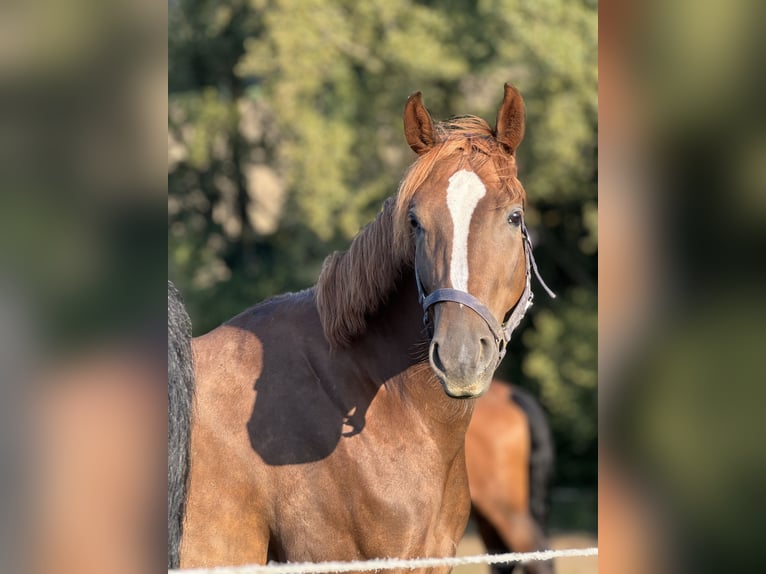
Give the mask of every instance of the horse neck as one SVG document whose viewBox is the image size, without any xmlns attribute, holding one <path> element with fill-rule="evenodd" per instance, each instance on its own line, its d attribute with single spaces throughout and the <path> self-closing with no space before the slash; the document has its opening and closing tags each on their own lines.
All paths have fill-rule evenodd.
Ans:
<svg viewBox="0 0 766 574">
<path fill-rule="evenodd" d="M 385 303 L 373 314 L 367 318 L 366 332 L 359 340 L 356 346 L 361 351 L 371 376 L 377 381 L 386 382 L 414 366 L 428 361 L 428 341 L 422 320 L 423 312 L 418 300 L 418 294 L 413 272 L 409 270 L 404 272 L 387 297 Z"/>
<path fill-rule="evenodd" d="M 428 355 L 430 341 L 423 322 L 423 311 L 419 301 L 414 272 L 409 270 L 402 274 L 395 288 L 379 311 L 368 320 L 367 331 L 360 342 L 363 349 L 368 371 L 374 379 L 385 383 L 393 400 L 399 400 L 402 404 L 401 408 L 411 409 L 423 420 L 428 423 L 431 430 L 444 435 L 442 439 L 462 448 L 465 433 L 473 411 L 474 399 L 454 399 L 447 396 L 430 367 Z"/>
</svg>

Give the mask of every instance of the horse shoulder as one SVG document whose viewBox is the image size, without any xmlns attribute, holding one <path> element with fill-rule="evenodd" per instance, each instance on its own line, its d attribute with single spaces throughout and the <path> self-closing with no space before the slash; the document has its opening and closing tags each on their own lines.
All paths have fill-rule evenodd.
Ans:
<svg viewBox="0 0 766 574">
<path fill-rule="evenodd" d="M 300 318 L 309 323 L 316 314 L 316 309 L 310 292 L 302 292 L 297 294 L 288 293 L 268 300 L 246 310 L 204 335 L 193 339 L 192 345 L 197 376 L 205 378 L 226 376 L 229 380 L 233 377 L 243 376 L 251 381 L 259 376 L 263 365 L 264 345 L 283 338 L 290 333 L 296 333 Z"/>
</svg>

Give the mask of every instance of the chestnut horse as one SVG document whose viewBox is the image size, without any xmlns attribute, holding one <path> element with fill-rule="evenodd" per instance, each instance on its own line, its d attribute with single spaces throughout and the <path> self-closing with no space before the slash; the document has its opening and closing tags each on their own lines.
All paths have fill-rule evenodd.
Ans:
<svg viewBox="0 0 766 574">
<path fill-rule="evenodd" d="M 476 398 L 487 390 L 513 330 L 531 303 L 530 274 L 534 264 L 524 221 L 525 193 L 516 176 L 515 152 L 524 134 L 524 102 L 516 89 L 507 85 L 494 130 L 481 118 L 468 116 L 434 124 L 418 92 L 408 99 L 403 115 L 406 140 L 418 156 L 394 196 L 385 202 L 379 216 L 359 233 L 348 250 L 327 257 L 315 288 L 269 299 L 192 342 L 195 365 L 195 404 L 191 433 L 191 463 L 181 555 L 182 567 L 294 561 L 348 560 L 378 557 L 453 556 L 469 517 L 470 503 L 465 464 L 465 436 Z"/>
<path fill-rule="evenodd" d="M 490 553 L 527 552 L 549 548 L 544 532 L 547 520 L 549 486 L 553 471 L 554 453 L 551 431 L 544 411 L 532 394 L 516 386 L 495 379 L 486 394 L 477 400 L 466 437 L 466 460 L 474 518 L 485 546 Z M 536 561 L 523 565 L 523 570 L 529 574 L 552 574 L 553 561 Z M 492 573 L 509 574 L 517 564 L 493 564 Z"/>
</svg>

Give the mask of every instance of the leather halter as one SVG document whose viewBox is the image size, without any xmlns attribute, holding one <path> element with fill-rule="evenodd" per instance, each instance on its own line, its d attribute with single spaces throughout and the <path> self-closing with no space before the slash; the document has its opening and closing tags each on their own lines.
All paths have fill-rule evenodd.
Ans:
<svg viewBox="0 0 766 574">
<path fill-rule="evenodd" d="M 536 277 L 551 298 L 557 297 L 552 290 L 547 286 L 541 277 L 534 258 L 532 246 L 528 231 L 523 220 L 521 226 L 526 264 L 526 284 L 520 298 L 513 308 L 507 321 L 502 324 L 493 316 L 489 309 L 476 298 L 468 292 L 452 288 L 443 288 L 437 289 L 426 296 L 415 264 L 415 273 L 420 302 L 424 311 L 423 322 L 427 329 L 431 332 L 431 322 L 429 314 L 430 307 L 438 303 L 449 301 L 458 303 L 471 309 L 479 315 L 485 322 L 494 336 L 499 355 L 498 364 L 504 357 L 513 331 L 521 321 L 533 302 L 533 293 L 531 287 L 531 274 L 533 270 Z"/>
</svg>

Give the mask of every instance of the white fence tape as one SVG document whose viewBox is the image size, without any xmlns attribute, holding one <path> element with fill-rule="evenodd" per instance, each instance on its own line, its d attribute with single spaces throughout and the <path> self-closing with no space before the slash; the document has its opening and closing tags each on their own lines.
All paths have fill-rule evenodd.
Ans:
<svg viewBox="0 0 766 574">
<path fill-rule="evenodd" d="M 303 563 L 273 563 L 266 565 L 254 565 L 174 570 L 168 570 L 169 574 L 316 574 L 357 571 L 373 571 L 399 569 L 433 568 L 447 566 L 451 567 L 474 564 L 494 564 L 512 562 L 525 562 L 560 558 L 598 556 L 598 548 L 592 548 L 549 550 L 521 553 L 488 554 L 458 557 L 403 559 L 377 559 L 362 561 Z"/>
</svg>

